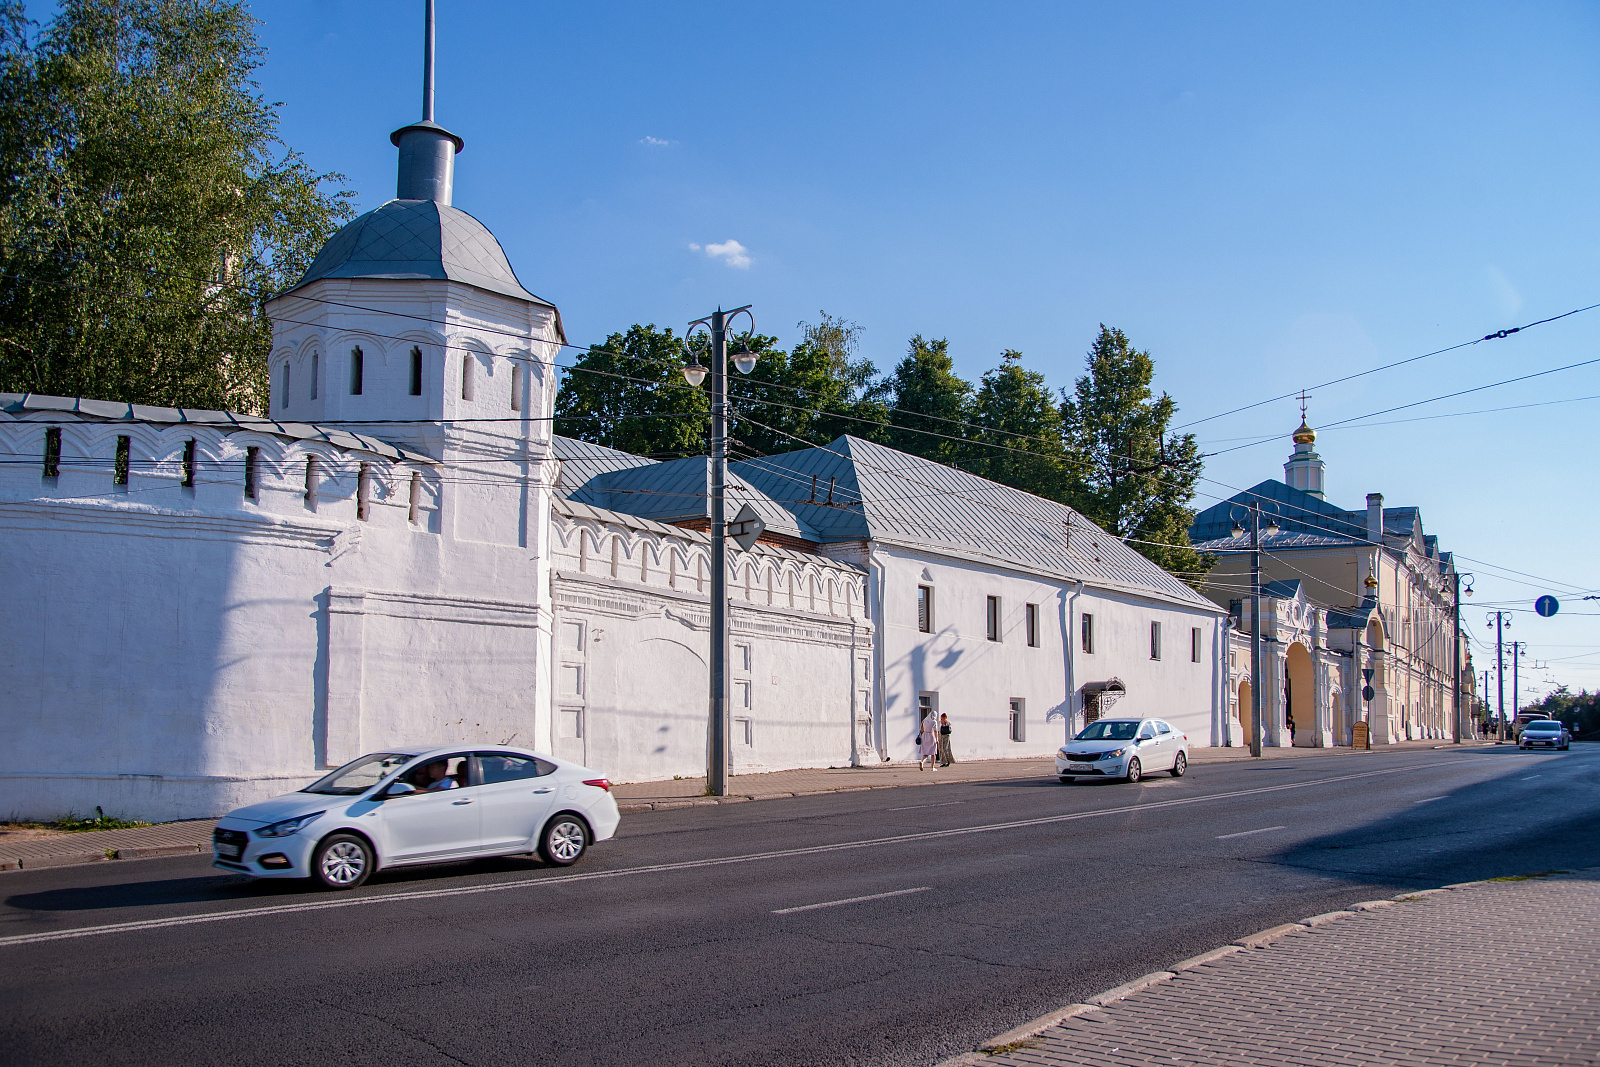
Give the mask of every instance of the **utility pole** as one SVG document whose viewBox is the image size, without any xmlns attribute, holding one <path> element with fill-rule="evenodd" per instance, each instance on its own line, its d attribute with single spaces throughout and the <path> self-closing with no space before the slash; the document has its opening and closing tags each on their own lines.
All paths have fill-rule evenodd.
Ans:
<svg viewBox="0 0 1600 1067">
<path fill-rule="evenodd" d="M 1263 528 L 1260 505 L 1245 505 L 1249 515 L 1252 611 L 1251 660 L 1251 728 L 1249 738 L 1249 747 L 1253 757 L 1261 757 L 1264 733 L 1263 726 L 1263 652 L 1261 579 L 1260 570 L 1261 558 L 1260 542 L 1263 534 L 1269 537 L 1276 534 L 1279 529 L 1274 519 L 1269 517 Z M 1246 529 L 1239 518 L 1235 518 L 1232 533 L 1235 538 L 1243 537 Z"/>
<path fill-rule="evenodd" d="M 1464 727 L 1462 703 L 1461 650 L 1462 639 L 1460 611 L 1463 578 L 1467 579 L 1466 595 L 1471 597 L 1474 575 L 1456 572 L 1454 576 L 1454 586 L 1455 592 L 1453 610 L 1454 639 L 1452 657 L 1454 686 L 1453 686 L 1455 721 L 1454 740 L 1456 744 L 1461 744 Z"/>
<path fill-rule="evenodd" d="M 1485 713 L 1484 718 L 1488 719 L 1489 705 L 1488 697 L 1489 691 L 1489 677 L 1491 672 L 1486 669 L 1483 673 L 1483 681 L 1479 700 L 1480 706 Z M 1487 722 L 1485 722 L 1485 729 L 1487 733 Z"/>
<path fill-rule="evenodd" d="M 1505 741 L 1506 726 L 1504 692 L 1504 652 L 1503 629 L 1510 626 L 1509 611 L 1495 611 L 1488 613 L 1489 625 L 1496 630 L 1496 666 L 1498 717 L 1498 741 Z"/>
<path fill-rule="evenodd" d="M 728 320 L 750 310 L 749 305 L 727 312 L 718 309 L 710 317 L 688 324 L 686 339 L 699 326 L 709 331 L 711 346 L 711 442 L 710 502 L 711 574 L 710 613 L 710 673 L 707 769 L 707 794 L 714 796 L 727 796 L 729 767 L 729 703 L 727 659 L 729 608 L 727 591 L 725 499 L 728 407 L 726 393 L 726 340 Z M 683 367 L 684 380 L 696 388 L 707 378 L 708 369 L 698 363 L 698 355 L 690 350 L 695 362 Z M 755 355 L 742 351 L 734 359 L 742 374 L 754 368 Z"/>
<path fill-rule="evenodd" d="M 1515 641 L 1511 644 L 1513 659 L 1513 698 L 1512 715 L 1514 720 L 1520 711 L 1519 684 L 1519 655 L 1526 651 L 1526 642 Z"/>
</svg>

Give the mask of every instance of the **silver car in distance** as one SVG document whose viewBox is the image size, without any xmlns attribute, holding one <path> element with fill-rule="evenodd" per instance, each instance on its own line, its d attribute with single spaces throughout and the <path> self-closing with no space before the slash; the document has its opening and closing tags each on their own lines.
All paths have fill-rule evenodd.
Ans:
<svg viewBox="0 0 1600 1067">
<path fill-rule="evenodd" d="M 1189 746 L 1187 736 L 1160 719 L 1108 718 L 1089 723 L 1078 735 L 1059 750 L 1055 760 L 1056 772 L 1062 782 L 1069 783 L 1076 777 L 1111 777 L 1137 783 L 1148 772 L 1167 771 L 1174 777 L 1182 777 L 1187 771 Z"/>
<path fill-rule="evenodd" d="M 565 867 L 577 861 L 591 843 L 612 838 L 621 818 L 607 778 L 591 769 L 520 748 L 459 745 L 367 754 L 299 791 L 237 809 L 219 821 L 213 836 L 215 867 L 260 878 L 310 878 L 330 889 L 355 889 L 381 868 L 536 852 L 549 864 Z"/>
</svg>

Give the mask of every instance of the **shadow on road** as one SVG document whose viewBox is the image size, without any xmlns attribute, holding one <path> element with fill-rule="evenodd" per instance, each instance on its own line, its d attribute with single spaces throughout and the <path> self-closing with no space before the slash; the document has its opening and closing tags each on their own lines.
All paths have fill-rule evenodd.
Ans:
<svg viewBox="0 0 1600 1067">
<path fill-rule="evenodd" d="M 232 902 L 259 903 L 339 897 L 346 894 L 318 889 L 308 880 L 273 879 L 251 880 L 241 875 L 223 874 L 173 879 L 134 881 L 105 885 L 63 888 L 10 896 L 4 900 L 5 907 L 34 912 L 69 912 L 102 911 L 176 904 Z M 517 857 L 494 858 L 381 871 L 354 894 L 363 895 L 389 887 L 428 885 L 453 878 L 524 874 L 547 867 L 542 861 Z"/>
</svg>

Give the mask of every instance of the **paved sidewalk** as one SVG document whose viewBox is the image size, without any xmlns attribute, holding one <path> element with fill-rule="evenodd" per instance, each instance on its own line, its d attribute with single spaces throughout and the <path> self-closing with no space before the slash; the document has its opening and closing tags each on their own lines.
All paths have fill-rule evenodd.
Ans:
<svg viewBox="0 0 1600 1067">
<path fill-rule="evenodd" d="M 1238 941 L 1217 958 L 1197 957 L 1056 1014 L 1077 1013 L 1029 1037 L 1030 1026 L 990 1040 L 991 1054 L 973 1053 L 942 1066 L 1061 1067 L 1068 1065 L 1289 1065 L 1311 1067 L 1380 1064 L 1428 1065 L 1591 1064 L 1600 1062 L 1600 968 L 1600 867 L 1585 871 L 1517 881 L 1488 881 L 1352 905 L 1352 910 L 1306 920 Z"/>
<path fill-rule="evenodd" d="M 622 812 L 628 813 L 872 789 L 1045 777 L 1054 774 L 1053 757 L 958 762 L 940 770 L 919 770 L 914 763 L 885 763 L 859 768 L 802 769 L 731 777 L 729 797 L 706 797 L 704 777 L 653 782 L 617 784 L 612 788 Z M 123 859 L 192 854 L 209 850 L 214 820 L 193 820 L 133 829 L 72 833 L 0 831 L 0 871 Z M 1321 749 L 1265 749 L 1265 759 L 1365 754 L 1349 748 Z M 1250 759 L 1245 749 L 1192 749 L 1192 760 L 1196 765 Z M 1448 747 L 1447 741 L 1402 742 L 1375 752 Z"/>
</svg>

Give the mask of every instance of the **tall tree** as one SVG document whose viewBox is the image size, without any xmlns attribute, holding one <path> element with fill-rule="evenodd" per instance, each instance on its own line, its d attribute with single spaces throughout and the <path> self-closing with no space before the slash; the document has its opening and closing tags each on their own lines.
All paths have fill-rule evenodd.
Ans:
<svg viewBox="0 0 1600 1067">
<path fill-rule="evenodd" d="M 1058 502 L 1066 499 L 1067 473 L 1060 409 L 1042 374 L 1022 367 L 1022 354 L 1014 349 L 1003 352 L 1001 366 L 984 374 L 973 400 L 971 420 L 978 428 L 967 466 L 973 472 L 990 479 Z"/>
<path fill-rule="evenodd" d="M 27 20 L 22 0 L 0 0 L 0 388 L 158 404 L 264 411 L 268 393 L 265 364 L 272 336 L 260 302 L 298 278 L 332 230 L 352 213 L 339 175 L 315 173 L 278 138 L 278 106 L 264 101 L 251 77 L 264 55 L 245 4 L 236 0 L 64 0 L 43 30 Z"/>
<path fill-rule="evenodd" d="M 892 448 L 959 467 L 966 459 L 965 430 L 961 423 L 968 421 L 972 413 L 973 391 L 971 384 L 955 375 L 947 339 L 927 340 L 919 334 L 910 339 L 906 356 L 882 384 L 881 393 L 895 409 L 886 441 Z"/>
<path fill-rule="evenodd" d="M 615 333 L 580 357 L 563 378 L 556 397 L 554 432 L 635 454 L 663 458 L 705 454 L 710 422 L 710 408 L 706 389 L 688 386 L 680 370 L 691 361 L 684 340 L 671 330 L 636 324 L 624 334 Z"/>
<path fill-rule="evenodd" d="M 767 455 L 813 445 L 823 445 L 846 433 L 876 441 L 886 436 L 887 406 L 873 391 L 876 369 L 870 360 L 856 356 L 860 329 L 854 322 L 832 317 L 823 311 L 817 324 L 801 323 L 802 339 L 788 353 L 776 348 L 776 338 L 740 338 L 740 342 L 761 355 L 749 377 L 730 376 L 729 388 L 737 411 L 746 416 L 733 432 L 747 449 Z"/>
<path fill-rule="evenodd" d="M 1134 349 L 1123 332 L 1103 325 L 1088 355 L 1088 372 L 1077 380 L 1071 394 L 1064 390 L 1060 414 L 1070 462 L 1068 503 L 1160 565 L 1195 584 L 1215 561 L 1189 547 L 1188 530 L 1196 511 L 1190 506 L 1203 463 L 1193 435 L 1167 432 L 1177 408 L 1168 394 L 1152 395 L 1153 361 L 1149 353 Z"/>
</svg>

